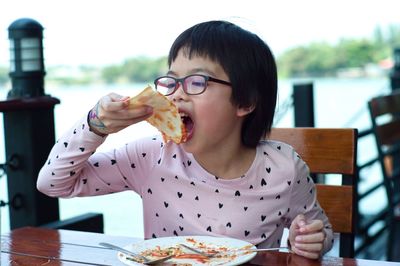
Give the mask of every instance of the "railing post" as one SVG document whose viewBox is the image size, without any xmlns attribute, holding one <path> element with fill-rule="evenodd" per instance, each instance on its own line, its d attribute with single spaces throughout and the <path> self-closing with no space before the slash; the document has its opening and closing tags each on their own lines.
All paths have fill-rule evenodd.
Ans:
<svg viewBox="0 0 400 266">
<path fill-rule="evenodd" d="M 295 127 L 315 127 L 314 118 L 314 110 L 313 87 L 313 83 L 303 83 L 301 84 L 293 84 L 293 95 L 294 117 L 294 123 Z M 310 174 L 311 178 L 316 182 L 320 183 L 324 183 L 324 175 Z"/>
<path fill-rule="evenodd" d="M 305 83 L 303 84 L 293 84 L 293 93 L 294 115 L 294 121 L 295 127 L 315 127 L 314 118 L 314 110 L 313 87 L 313 83 Z"/>
<path fill-rule="evenodd" d="M 393 53 L 394 61 L 394 65 L 392 70 L 390 73 L 390 80 L 391 88 L 392 90 L 399 89 L 400 89 L 400 48 L 395 48 Z"/>
</svg>

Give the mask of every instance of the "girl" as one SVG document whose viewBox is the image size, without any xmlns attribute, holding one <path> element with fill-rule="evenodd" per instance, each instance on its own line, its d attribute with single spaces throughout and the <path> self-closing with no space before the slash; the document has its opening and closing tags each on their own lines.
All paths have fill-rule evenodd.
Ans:
<svg viewBox="0 0 400 266">
<path fill-rule="evenodd" d="M 317 201 L 314 184 L 308 176 L 308 168 L 291 147 L 283 143 L 263 139 L 269 133 L 273 119 L 277 93 L 277 73 L 274 58 L 268 46 L 257 36 L 231 23 L 223 21 L 210 21 L 193 26 L 182 33 L 172 45 L 168 59 L 169 71 L 165 76 L 155 79 L 155 88 L 166 95 L 178 108 L 188 133 L 187 141 L 179 145 L 172 142 L 163 143 L 161 136 L 152 137 L 129 143 L 124 146 L 105 153 L 95 152 L 96 148 L 105 141 L 106 136 L 147 118 L 153 113 L 151 107 L 128 108 L 129 98 L 112 93 L 100 99 L 96 106 L 56 143 L 39 174 L 37 186 L 41 192 L 54 197 L 92 196 L 128 190 L 133 190 L 143 198 L 145 238 L 185 235 L 227 236 L 244 240 L 262 247 L 279 247 L 284 227 L 290 228 L 288 243 L 294 253 L 310 258 L 317 258 L 332 247 L 332 228 Z"/>
</svg>

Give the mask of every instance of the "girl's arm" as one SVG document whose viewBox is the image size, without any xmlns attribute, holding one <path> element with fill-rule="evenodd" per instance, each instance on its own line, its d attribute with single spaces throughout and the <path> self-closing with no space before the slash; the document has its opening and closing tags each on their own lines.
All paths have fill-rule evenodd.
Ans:
<svg viewBox="0 0 400 266">
<path fill-rule="evenodd" d="M 89 130 L 86 119 L 82 119 L 63 136 L 57 142 L 52 149 L 46 162 L 40 171 L 37 183 L 37 188 L 43 193 L 53 197 L 66 197 L 99 195 L 112 193 L 127 190 L 133 190 L 139 193 L 142 186 L 152 168 L 156 165 L 162 151 L 161 145 L 162 141 L 161 136 L 154 138 L 150 137 L 128 143 L 119 148 L 104 152 L 95 152 L 97 147 L 104 142 L 105 137 L 101 137 Z M 146 153 L 146 157 L 142 158 L 144 153 Z"/>
<path fill-rule="evenodd" d="M 89 187 L 96 187 L 98 192 L 106 192 L 104 185 L 107 179 L 104 173 L 99 172 L 95 169 L 97 165 L 103 165 L 110 158 L 111 154 L 93 154 L 99 146 L 103 143 L 106 138 L 99 136 L 91 131 L 85 117 L 78 122 L 56 142 L 51 151 L 46 162 L 40 171 L 37 182 L 37 186 L 38 190 L 50 196 L 57 197 L 68 197 L 90 195 L 99 194 L 101 193 L 94 193 Z M 87 186 L 90 179 L 89 186 Z"/>
<path fill-rule="evenodd" d="M 123 165 L 128 165 L 130 161 L 126 146 L 106 153 L 95 153 L 97 147 L 103 143 L 107 134 L 114 133 L 134 123 L 141 121 L 151 115 L 153 109 L 146 107 L 128 108 L 128 101 L 129 97 L 125 97 L 112 93 L 101 98 L 94 108 L 89 112 L 88 116 L 80 121 L 57 141 L 51 151 L 47 161 L 40 171 L 37 183 L 38 190 L 50 196 L 57 197 L 68 197 L 105 194 L 132 188 L 123 172 Z"/>
<path fill-rule="evenodd" d="M 333 242 L 333 234 L 332 227 L 325 213 L 318 203 L 315 184 L 309 175 L 309 168 L 301 158 L 294 152 L 293 156 L 294 164 L 294 182 L 295 186 L 292 189 L 290 201 L 291 217 L 289 227 L 289 243 L 293 251 L 298 254 L 310 258 L 317 258 L 331 249 Z"/>
</svg>

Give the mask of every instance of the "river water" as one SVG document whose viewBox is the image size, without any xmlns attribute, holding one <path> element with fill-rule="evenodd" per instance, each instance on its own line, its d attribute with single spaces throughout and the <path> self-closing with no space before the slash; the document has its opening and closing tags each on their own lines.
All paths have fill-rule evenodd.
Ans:
<svg viewBox="0 0 400 266">
<path fill-rule="evenodd" d="M 373 96 L 390 92 L 388 78 L 375 78 L 373 79 L 316 79 L 280 80 L 279 86 L 278 104 L 282 106 L 277 109 L 277 117 L 281 117 L 275 126 L 286 127 L 293 127 L 293 110 L 287 106 L 287 97 L 291 94 L 293 84 L 313 82 L 314 86 L 314 106 L 316 127 L 355 127 L 361 130 L 370 127 L 369 117 L 367 111 L 367 101 Z M 141 201 L 139 196 L 132 192 L 124 192 L 110 195 L 85 198 L 60 199 L 60 217 L 64 219 L 88 212 L 100 212 L 104 214 L 105 220 L 105 234 L 120 235 L 136 237 L 143 237 L 143 221 Z M 55 126 L 56 138 L 73 125 L 76 120 L 85 115 L 101 96 L 113 91 L 122 95 L 133 95 L 143 88 L 144 84 L 134 85 L 115 85 L 109 86 L 101 85 L 79 86 L 46 86 L 46 93 L 61 100 L 61 104 L 55 106 Z M 122 145 L 128 140 L 156 134 L 157 130 L 143 121 L 109 137 L 99 150 L 112 148 L 117 145 Z M 367 138 L 359 144 L 359 162 L 365 161 L 376 152 L 374 148 L 373 138 Z M 9 231 L 8 208 L 1 208 L 1 233 Z M 2 116 L 0 122 L 0 163 L 5 161 L 3 122 Z M 0 178 L 0 199 L 7 201 L 6 175 Z M 360 209 L 370 210 L 372 206 L 379 207 L 377 201 L 364 202 Z M 0 88 L 0 99 L 4 101 L 8 88 Z M 367 170 L 373 175 L 379 175 L 379 171 L 376 167 Z M 383 191 L 377 191 L 378 196 L 384 198 Z M 368 182 L 361 184 L 361 191 Z"/>
</svg>

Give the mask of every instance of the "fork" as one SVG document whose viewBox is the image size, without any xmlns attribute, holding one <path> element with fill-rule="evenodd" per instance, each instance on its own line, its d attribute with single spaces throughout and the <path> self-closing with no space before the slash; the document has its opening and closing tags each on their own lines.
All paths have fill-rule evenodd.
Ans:
<svg viewBox="0 0 400 266">
<path fill-rule="evenodd" d="M 215 256 L 223 254 L 238 252 L 255 252 L 270 251 L 284 249 L 290 250 L 289 249 L 288 247 L 267 248 L 259 249 L 239 249 L 224 251 L 219 252 L 215 253 L 207 253 L 193 247 L 183 244 L 178 244 L 181 246 L 191 251 L 209 258 L 215 257 Z"/>
<path fill-rule="evenodd" d="M 104 247 L 109 248 L 114 250 L 119 251 L 125 254 L 144 261 L 142 263 L 146 265 L 153 265 L 158 264 L 167 260 L 173 257 L 173 255 L 171 255 L 158 259 L 152 260 L 144 256 L 125 249 L 115 245 L 109 243 L 101 242 L 98 244 Z"/>
</svg>

